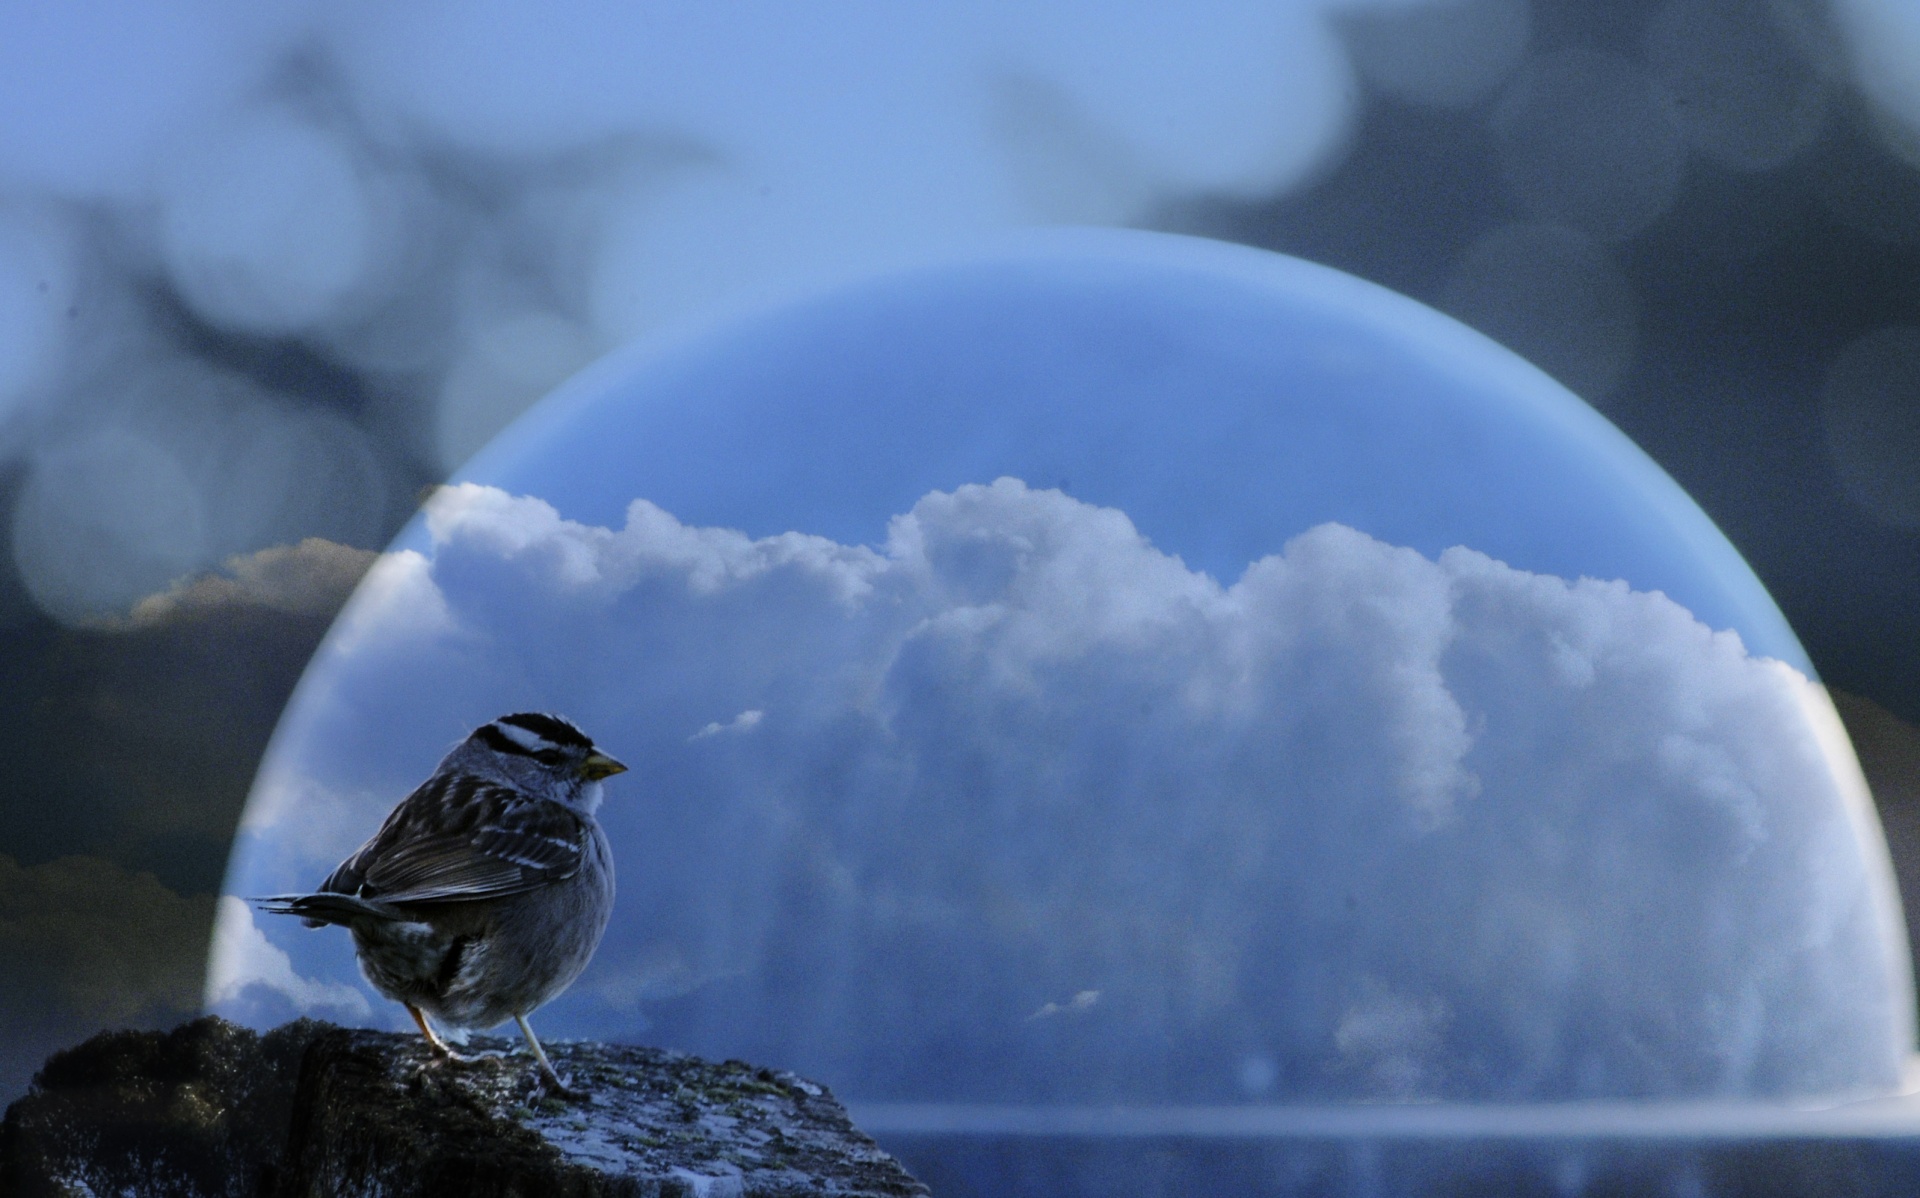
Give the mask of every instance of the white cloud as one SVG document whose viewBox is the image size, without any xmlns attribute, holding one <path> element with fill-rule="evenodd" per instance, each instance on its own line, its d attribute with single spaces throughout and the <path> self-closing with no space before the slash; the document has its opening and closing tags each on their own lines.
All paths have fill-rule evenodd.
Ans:
<svg viewBox="0 0 1920 1198">
<path fill-rule="evenodd" d="M 410 550 L 383 555 L 373 563 L 336 625 L 331 644 L 337 652 L 370 651 L 387 639 L 437 638 L 453 632 L 452 618 L 440 593 L 429 577 L 429 565 L 422 556 Z"/>
<path fill-rule="evenodd" d="M 1079 1015 L 1092 1009 L 1098 1002 L 1100 995 L 1099 990 L 1085 990 L 1077 993 L 1064 1003 L 1047 1002 L 1028 1016 L 1029 1020 L 1048 1018 L 1063 1015 Z"/>
<path fill-rule="evenodd" d="M 398 797 L 371 793 L 338 793 L 320 785 L 313 778 L 285 768 L 278 756 L 268 756 L 257 777 L 240 823 L 240 833 L 258 838 L 279 837 L 285 847 L 299 849 L 295 859 L 302 868 L 327 870 L 366 840 L 373 830 L 364 826 L 365 812 L 371 807 L 390 807 Z"/>
<path fill-rule="evenodd" d="M 631 1034 L 636 1000 L 655 1040 L 806 1065 L 855 1094 L 894 1094 L 958 1045 L 994 1072 L 952 1066 L 951 1096 L 1232 1100 L 1249 1059 L 1269 1060 L 1287 1092 L 1501 1096 L 1818 1094 L 1895 1085 L 1911 1037 L 1907 965 L 1883 847 L 1818 687 L 1656 593 L 1525 573 L 1461 547 L 1432 560 L 1334 524 L 1312 529 L 1226 585 L 1153 548 L 1123 514 L 1005 480 L 926 496 L 873 548 L 689 526 L 641 501 L 618 531 L 567 522 L 543 502 L 472 486 L 450 490 L 430 510 L 431 547 L 406 559 L 406 603 L 367 604 L 296 701 L 276 743 L 276 768 L 363 799 L 364 829 L 425 773 L 450 736 L 508 709 L 562 710 L 629 765 L 604 806 L 622 876 L 614 929 L 578 995 L 545 1016 L 554 1034 Z M 596 1000 L 594 977 L 656 979 L 661 960 L 698 985 L 679 998 Z M 240 862 L 235 886 L 278 891 L 313 881 L 259 873 L 288 859 L 267 843 Z M 1072 1020 L 1028 1018 L 1061 996 L 1099 992 Z M 724 712 L 763 713 L 749 736 L 719 735 Z M 260 835 L 299 836 L 285 819 Z"/>
<path fill-rule="evenodd" d="M 750 731 L 757 726 L 764 717 L 764 712 L 757 710 L 746 710 L 725 725 L 713 720 L 704 726 L 691 738 L 696 740 L 729 733 L 743 734 Z"/>
<path fill-rule="evenodd" d="M 296 972 L 287 953 L 272 945 L 255 925 L 248 905 L 238 897 L 226 896 L 219 899 L 205 997 L 207 1007 L 230 1007 L 250 998 L 247 992 L 258 986 L 289 1003 L 300 1014 L 336 1018 L 366 1018 L 372 1011 L 362 992 L 350 985 L 303 977 Z"/>
</svg>

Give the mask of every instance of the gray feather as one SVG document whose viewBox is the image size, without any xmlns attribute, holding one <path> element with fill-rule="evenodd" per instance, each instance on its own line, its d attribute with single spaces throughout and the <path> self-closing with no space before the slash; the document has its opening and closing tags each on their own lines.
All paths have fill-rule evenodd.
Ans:
<svg viewBox="0 0 1920 1198">
<path fill-rule="evenodd" d="M 363 899 L 352 895 L 323 892 L 314 894 L 269 896 L 251 899 L 266 913 L 300 916 L 307 927 L 318 927 L 330 924 L 347 924 L 356 919 L 369 919 L 398 921 L 406 918 L 399 910 L 385 902 Z"/>
</svg>

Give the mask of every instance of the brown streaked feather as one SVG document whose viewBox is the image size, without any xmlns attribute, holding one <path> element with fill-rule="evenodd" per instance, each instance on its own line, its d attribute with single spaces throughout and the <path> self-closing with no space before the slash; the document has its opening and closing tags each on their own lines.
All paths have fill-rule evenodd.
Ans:
<svg viewBox="0 0 1920 1198">
<path fill-rule="evenodd" d="M 577 874 L 590 832 L 581 818 L 564 806 L 466 775 L 432 778 L 394 809 L 377 833 L 326 880 L 321 889 L 396 904 L 483 900 L 524 893 Z"/>
</svg>

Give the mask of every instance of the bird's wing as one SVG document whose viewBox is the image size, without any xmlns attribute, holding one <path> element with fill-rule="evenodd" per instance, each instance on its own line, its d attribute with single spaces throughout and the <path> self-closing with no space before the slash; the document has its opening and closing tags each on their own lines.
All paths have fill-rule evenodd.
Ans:
<svg viewBox="0 0 1920 1198">
<path fill-rule="evenodd" d="M 374 837 L 335 871 L 321 889 L 394 904 L 480 900 L 526 892 L 573 876 L 580 867 L 590 834 L 583 819 L 563 805 L 464 774 L 433 778 L 397 806 Z"/>
</svg>

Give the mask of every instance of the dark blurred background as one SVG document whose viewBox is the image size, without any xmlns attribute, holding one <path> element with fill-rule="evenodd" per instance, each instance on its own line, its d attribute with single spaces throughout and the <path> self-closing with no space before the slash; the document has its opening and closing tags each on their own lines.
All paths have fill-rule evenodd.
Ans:
<svg viewBox="0 0 1920 1198">
<path fill-rule="evenodd" d="M 68 6 L 0 5 L 0 517 L 10 539 L 0 582 L 0 1102 L 20 1091 L 45 1052 L 107 1026 L 170 1024 L 194 1011 L 228 844 L 258 758 L 302 666 L 355 581 L 426 491 L 551 386 L 609 347 L 773 287 L 943 249 L 1011 227 L 1069 221 L 1177 230 L 1279 250 L 1350 271 L 1450 312 L 1528 357 L 1602 411 L 1667 469 L 1729 534 L 1779 602 L 1838 701 L 1875 789 L 1910 907 L 1920 895 L 1920 202 L 1920 10 L 1896 0 L 1459 0 L 1195 5 L 1179 14 L 1062 2 L 1039 13 L 851 8 L 829 20 L 775 2 L 717 17 L 663 4 L 264 6 L 202 0 L 154 9 L 78 0 Z"/>
</svg>

